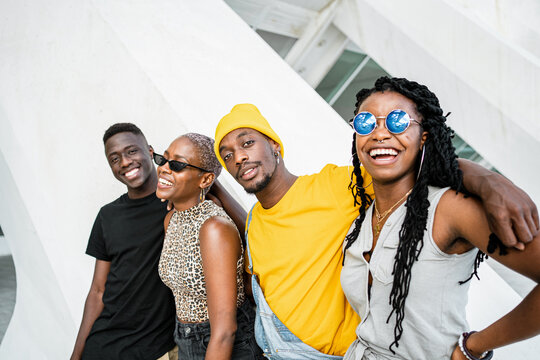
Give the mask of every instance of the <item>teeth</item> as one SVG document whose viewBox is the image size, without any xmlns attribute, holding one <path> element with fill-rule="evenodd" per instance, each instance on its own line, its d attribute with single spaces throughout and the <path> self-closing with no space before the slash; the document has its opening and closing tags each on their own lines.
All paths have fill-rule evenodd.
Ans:
<svg viewBox="0 0 540 360">
<path fill-rule="evenodd" d="M 253 168 L 248 170 L 242 175 L 248 175 L 255 169 Z"/>
<path fill-rule="evenodd" d="M 130 177 L 136 174 L 137 173 L 139 169 L 138 168 L 134 168 L 136 169 L 133 169 L 126 173 L 125 174 L 126 177 Z"/>
<path fill-rule="evenodd" d="M 388 155 L 397 156 L 398 152 L 396 150 L 388 148 L 383 148 L 385 149 L 373 149 L 369 152 L 370 156 L 375 157 L 375 156 L 384 155 Z"/>
<path fill-rule="evenodd" d="M 170 186 L 174 185 L 170 182 L 162 178 L 159 178 L 158 182 L 163 185 Z"/>
</svg>

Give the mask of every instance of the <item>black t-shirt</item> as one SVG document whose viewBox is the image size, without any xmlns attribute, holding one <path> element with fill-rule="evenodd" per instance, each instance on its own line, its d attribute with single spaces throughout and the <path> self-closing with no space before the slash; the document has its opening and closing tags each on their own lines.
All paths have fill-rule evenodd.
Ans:
<svg viewBox="0 0 540 360">
<path fill-rule="evenodd" d="M 158 273 L 158 265 L 164 237 L 163 222 L 166 212 L 166 205 L 153 194 L 141 199 L 131 199 L 125 194 L 113 202 L 102 207 L 96 218 L 90 237 L 86 252 L 97 259 L 111 262 L 103 297 L 104 309 L 95 322 L 87 339 L 82 359 L 94 360 L 120 359 L 139 360 L 155 360 L 174 347 L 173 335 L 175 320 L 175 307 L 172 292 L 162 282 Z"/>
</svg>

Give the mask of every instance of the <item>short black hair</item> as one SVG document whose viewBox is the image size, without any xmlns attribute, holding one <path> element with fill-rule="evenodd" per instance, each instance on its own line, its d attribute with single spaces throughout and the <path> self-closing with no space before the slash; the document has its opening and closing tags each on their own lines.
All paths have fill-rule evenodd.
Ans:
<svg viewBox="0 0 540 360">
<path fill-rule="evenodd" d="M 136 135 L 139 135 L 146 139 L 144 135 L 140 129 L 135 125 L 131 123 L 116 123 L 109 127 L 105 132 L 103 136 L 103 143 L 105 144 L 108 139 L 117 134 L 123 132 L 130 132 Z"/>
<path fill-rule="evenodd" d="M 222 167 L 214 151 L 214 140 L 206 135 L 195 133 L 188 133 L 181 136 L 188 138 L 197 149 L 198 151 L 198 157 L 200 162 L 200 166 L 205 169 L 215 174 L 215 179 L 221 174 Z"/>
</svg>

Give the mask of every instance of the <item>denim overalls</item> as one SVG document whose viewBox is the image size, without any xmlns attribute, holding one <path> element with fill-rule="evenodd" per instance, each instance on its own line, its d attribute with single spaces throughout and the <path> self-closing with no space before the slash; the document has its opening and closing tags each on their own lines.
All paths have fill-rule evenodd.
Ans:
<svg viewBox="0 0 540 360">
<path fill-rule="evenodd" d="M 249 213 L 245 234 L 246 246 L 249 264 L 248 265 L 250 272 L 252 273 L 251 280 L 253 295 L 257 306 L 256 310 L 255 327 L 255 337 L 258 344 L 264 352 L 264 356 L 270 359 L 285 359 L 290 360 L 311 359 L 315 360 L 330 359 L 341 359 L 343 357 L 324 354 L 304 343 L 287 328 L 277 317 L 270 308 L 259 285 L 257 276 L 253 273 L 253 266 L 250 251 L 248 236 L 248 231 L 252 218 L 253 207 Z"/>
</svg>

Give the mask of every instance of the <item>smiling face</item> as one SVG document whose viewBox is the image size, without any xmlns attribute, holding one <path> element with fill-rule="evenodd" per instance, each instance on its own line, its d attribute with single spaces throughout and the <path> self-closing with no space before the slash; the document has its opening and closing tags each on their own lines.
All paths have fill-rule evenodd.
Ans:
<svg viewBox="0 0 540 360">
<path fill-rule="evenodd" d="M 128 189 L 128 195 L 133 198 L 139 195 L 144 196 L 147 192 L 151 193 L 155 190 L 152 180 L 155 173 L 154 167 L 151 158 L 152 149 L 147 144 L 143 136 L 128 132 L 121 132 L 114 135 L 107 140 L 105 144 L 105 153 L 107 157 L 109 165 L 116 179 L 125 184 Z"/>
<path fill-rule="evenodd" d="M 279 154 L 280 148 L 279 144 L 257 131 L 249 128 L 240 128 L 232 131 L 225 136 L 219 145 L 219 149 L 220 155 L 226 166 L 227 170 L 248 193 L 257 193 L 261 191 L 269 184 L 273 177 L 277 167 L 277 163 L 275 153 Z"/>
<path fill-rule="evenodd" d="M 210 173 L 188 166 L 178 172 L 171 171 L 168 163 L 157 167 L 158 181 L 157 190 L 156 194 L 159 198 L 173 201 L 174 205 L 177 210 L 184 210 L 196 205 L 199 201 L 201 189 L 211 186 L 214 179 L 214 174 Z M 199 152 L 191 140 L 186 137 L 180 137 L 173 141 L 163 155 L 167 159 L 182 162 L 201 167 Z"/>
<path fill-rule="evenodd" d="M 392 182 L 408 176 L 415 177 L 415 164 L 419 151 L 427 136 L 427 132 L 423 132 L 421 127 L 413 121 L 406 131 L 397 135 L 389 132 L 384 125 L 385 118 L 378 118 L 377 126 L 371 134 L 364 136 L 356 135 L 356 150 L 360 161 L 371 175 L 375 182 L 383 183 Z M 415 102 L 396 92 L 390 91 L 383 92 L 376 92 L 369 96 L 360 104 L 358 112 L 367 111 L 378 117 L 384 117 L 393 110 L 400 109 L 406 111 L 412 119 L 422 122 L 421 116 L 417 113 Z"/>
</svg>

